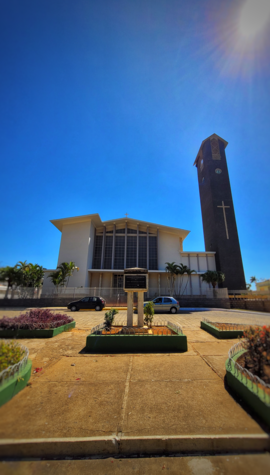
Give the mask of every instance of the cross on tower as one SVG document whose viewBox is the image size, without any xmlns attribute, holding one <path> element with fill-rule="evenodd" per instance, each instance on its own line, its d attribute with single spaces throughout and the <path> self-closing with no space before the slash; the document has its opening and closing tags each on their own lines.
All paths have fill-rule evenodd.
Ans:
<svg viewBox="0 0 270 475">
<path fill-rule="evenodd" d="M 229 239 L 228 226 L 227 227 L 226 213 L 225 208 L 230 208 L 230 206 L 226 206 L 224 205 L 224 201 L 222 201 L 222 206 L 216 206 L 223 209 L 224 220 L 226 232 L 227 239 Z"/>
</svg>

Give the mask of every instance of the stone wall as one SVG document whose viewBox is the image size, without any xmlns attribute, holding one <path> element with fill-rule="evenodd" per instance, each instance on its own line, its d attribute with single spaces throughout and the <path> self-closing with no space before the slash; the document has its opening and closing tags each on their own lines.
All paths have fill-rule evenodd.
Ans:
<svg viewBox="0 0 270 475">
<path fill-rule="evenodd" d="M 68 303 L 76 299 L 69 297 L 55 298 L 51 298 L 29 299 L 0 299 L 0 307 L 13 308 L 20 307 L 29 308 L 52 307 L 67 307 Z M 191 297 L 181 297 L 176 299 L 180 302 L 180 307 L 209 308 L 230 308 L 230 304 L 229 299 L 221 299 L 205 298 L 198 296 Z M 114 298 L 106 298 L 106 305 L 111 306 L 126 306 L 126 298 L 119 302 Z M 136 299 L 134 299 L 134 303 L 136 306 Z"/>
<path fill-rule="evenodd" d="M 0 307 L 9 308 L 15 308 L 20 307 L 25 308 L 29 308 L 52 307 L 67 307 L 68 303 L 75 299 L 69 298 L 64 298 L 51 298 L 29 299 L 0 299 Z"/>
<path fill-rule="evenodd" d="M 238 309 L 254 311 L 266 312 L 270 312 L 270 300 L 244 300 L 230 299 L 230 308 L 234 309 Z"/>
<path fill-rule="evenodd" d="M 195 308 L 215 308 L 238 309 L 255 311 L 266 312 L 270 312 L 270 300 L 241 300 L 223 299 L 205 298 L 198 296 L 188 297 L 184 297 L 176 297 L 180 304 L 180 307 Z M 0 299 L 0 308 L 15 308 L 19 307 L 24 308 L 57 307 L 67 307 L 68 303 L 75 299 L 71 297 L 64 297 L 60 298 L 51 298 L 29 299 Z M 106 304 L 110 306 L 117 306 L 117 301 L 113 300 L 113 298 L 106 298 Z M 123 302 L 119 302 L 119 306 L 126 306 L 126 298 Z M 136 304 L 135 298 L 134 303 Z"/>
<path fill-rule="evenodd" d="M 194 296 L 189 298 L 188 297 L 184 297 L 180 296 L 182 297 L 176 299 L 179 301 L 180 307 L 195 308 L 223 308 L 230 309 L 230 303 L 229 299 L 223 298 L 204 298 L 199 296 L 197 297 Z"/>
</svg>

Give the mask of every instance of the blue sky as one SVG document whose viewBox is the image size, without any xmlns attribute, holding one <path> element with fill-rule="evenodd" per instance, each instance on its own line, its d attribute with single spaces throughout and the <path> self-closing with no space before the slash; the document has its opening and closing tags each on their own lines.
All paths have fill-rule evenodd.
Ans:
<svg viewBox="0 0 270 475">
<path fill-rule="evenodd" d="M 204 251 L 202 224 L 196 168 L 192 165 L 202 141 L 214 132 L 229 142 L 226 151 L 243 260 L 247 282 L 252 274 L 259 278 L 269 278 L 270 189 L 269 185 L 270 167 L 268 144 L 270 120 L 270 30 L 269 23 L 252 40 L 239 34 L 239 20 L 245 0 L 194 0 L 190 2 L 181 0 L 1 0 L 0 5 L 0 85 L 1 116 L 0 131 L 1 175 L 2 197 L 1 201 L 0 266 L 13 265 L 20 260 L 38 263 L 49 269 L 56 267 L 61 234 L 48 220 L 98 212 L 103 220 L 123 217 L 127 211 L 130 217 L 191 230 L 184 244 L 184 250 Z"/>
</svg>

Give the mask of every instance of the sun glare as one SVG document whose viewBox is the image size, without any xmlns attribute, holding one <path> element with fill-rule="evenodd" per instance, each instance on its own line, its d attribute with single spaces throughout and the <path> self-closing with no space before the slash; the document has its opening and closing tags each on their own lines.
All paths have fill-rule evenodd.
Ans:
<svg viewBox="0 0 270 475">
<path fill-rule="evenodd" d="M 246 0 L 246 2 L 242 8 L 241 15 L 240 13 L 239 30 L 240 34 L 247 40 L 253 40 L 258 34 L 262 32 L 269 22 L 270 20 L 270 0 Z"/>
</svg>

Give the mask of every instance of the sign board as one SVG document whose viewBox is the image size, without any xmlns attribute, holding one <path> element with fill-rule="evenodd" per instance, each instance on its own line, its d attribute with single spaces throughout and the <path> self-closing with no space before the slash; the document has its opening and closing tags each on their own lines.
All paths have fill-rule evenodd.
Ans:
<svg viewBox="0 0 270 475">
<path fill-rule="evenodd" d="M 124 277 L 124 290 L 127 291 L 147 291 L 148 289 L 148 275 L 146 274 L 125 274 Z"/>
</svg>

